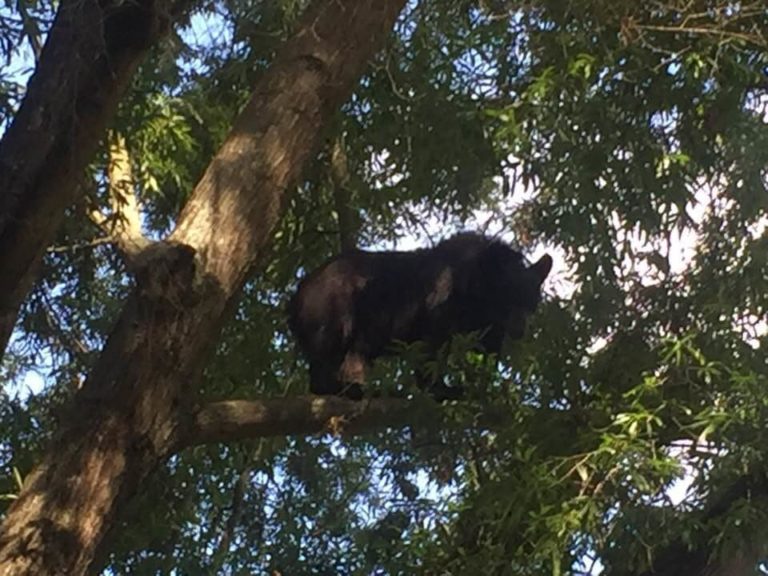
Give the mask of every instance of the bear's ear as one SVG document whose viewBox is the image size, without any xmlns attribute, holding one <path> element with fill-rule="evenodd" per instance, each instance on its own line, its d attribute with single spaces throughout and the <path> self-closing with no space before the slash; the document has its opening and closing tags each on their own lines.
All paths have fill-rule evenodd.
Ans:
<svg viewBox="0 0 768 576">
<path fill-rule="evenodd" d="M 542 284 L 550 272 L 553 265 L 553 261 L 551 255 L 545 254 L 536 262 L 529 268 L 533 271 L 539 282 L 539 284 Z"/>
</svg>

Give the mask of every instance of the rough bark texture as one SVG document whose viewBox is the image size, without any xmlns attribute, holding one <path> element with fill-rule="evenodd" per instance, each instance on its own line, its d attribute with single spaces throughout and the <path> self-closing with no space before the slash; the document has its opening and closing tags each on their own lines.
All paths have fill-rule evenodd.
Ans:
<svg viewBox="0 0 768 576">
<path fill-rule="evenodd" d="M 0 533 L 0 571 L 4 576 L 54 574 L 80 575 L 94 569 L 94 559 L 101 554 L 106 532 L 127 500 L 151 471 L 184 441 L 180 436 L 186 428 L 184 402 L 190 397 L 208 351 L 215 342 L 225 316 L 255 263 L 263 256 L 280 215 L 284 195 L 319 142 L 321 127 L 343 102 L 371 56 L 391 28 L 405 0 L 319 0 L 308 12 L 295 35 L 282 49 L 192 195 L 170 241 L 149 248 L 140 260 L 136 288 L 95 368 L 77 397 L 51 450 L 26 481 L 19 498 L 10 509 Z"/>
<path fill-rule="evenodd" d="M 110 0 L 62 0 L 21 108 L 0 143 L 0 304 L 0 351 L 4 351 L 16 320 L 19 308 L 33 283 L 38 266 L 78 188 L 78 182 L 117 108 L 118 103 L 137 67 L 153 44 L 169 30 L 171 19 L 171 3 L 167 0 L 140 0 L 129 2 L 114 2 Z"/>
<path fill-rule="evenodd" d="M 696 516 L 697 533 L 689 534 L 687 539 L 682 538 L 663 549 L 655 551 L 652 561 L 652 568 L 644 572 L 639 576 L 677 576 L 683 574 L 695 576 L 745 576 L 758 573 L 756 569 L 757 563 L 765 559 L 765 544 L 759 539 L 754 542 L 744 541 L 738 550 L 730 550 L 724 555 L 710 545 L 722 530 L 733 507 L 738 506 L 740 501 L 749 501 L 752 508 L 759 509 L 764 506 L 765 496 L 768 491 L 768 478 L 759 473 L 752 476 L 743 476 L 722 492 L 711 496 L 711 500 L 705 509 L 691 513 Z M 614 572 L 608 572 L 608 576 L 614 576 Z"/>
</svg>

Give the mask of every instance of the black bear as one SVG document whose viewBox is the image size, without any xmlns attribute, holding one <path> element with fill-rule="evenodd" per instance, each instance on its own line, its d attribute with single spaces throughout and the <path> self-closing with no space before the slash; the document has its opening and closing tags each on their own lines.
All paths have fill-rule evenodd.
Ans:
<svg viewBox="0 0 768 576">
<path fill-rule="evenodd" d="M 327 395 L 335 394 L 357 399 L 361 398 L 366 369 L 374 359 L 391 352 L 394 341 L 409 343 L 422 341 L 433 354 L 455 334 L 480 333 L 479 343 L 485 352 L 499 353 L 505 335 L 515 339 L 523 338 L 527 316 L 534 312 L 541 298 L 541 286 L 553 266 L 551 257 L 545 254 L 534 265 L 526 266 L 522 255 L 504 242 L 474 233 L 462 233 L 443 241 L 432 248 L 406 252 L 370 252 L 355 250 L 336 256 L 303 279 L 289 304 L 289 325 L 310 365 L 310 391 L 316 394 Z M 433 395 L 448 398 L 446 387 L 432 381 Z"/>
</svg>

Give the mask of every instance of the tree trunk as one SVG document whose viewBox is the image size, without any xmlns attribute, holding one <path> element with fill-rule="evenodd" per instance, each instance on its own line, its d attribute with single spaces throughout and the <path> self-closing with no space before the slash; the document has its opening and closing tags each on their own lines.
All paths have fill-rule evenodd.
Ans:
<svg viewBox="0 0 768 576">
<path fill-rule="evenodd" d="M 695 516 L 697 529 L 671 543 L 664 548 L 654 551 L 652 568 L 644 572 L 639 576 L 676 576 L 680 574 L 689 574 L 693 576 L 744 576 L 757 573 L 756 566 L 764 557 L 765 547 L 759 537 L 753 541 L 744 540 L 738 549 L 731 549 L 722 554 L 714 548 L 713 543 L 717 539 L 718 533 L 724 530 L 734 506 L 739 506 L 739 502 L 748 501 L 753 509 L 762 508 L 768 488 L 765 475 L 758 473 L 750 476 L 743 476 L 721 492 L 709 495 L 711 499 L 705 509 L 690 513 Z M 608 576 L 614 576 L 609 570 Z"/>
<path fill-rule="evenodd" d="M 75 199 L 78 183 L 135 71 L 152 45 L 170 29 L 172 2 L 168 0 L 140 0 L 129 2 L 111 2 L 107 0 L 62 0 L 35 72 L 30 81 L 22 106 L 0 142 L 0 297 L 0 356 L 4 351 L 16 321 L 19 308 L 31 287 L 44 252 L 58 229 L 66 209 Z M 185 8 L 186 0 L 181 0 L 174 8 L 180 10 Z"/>
<path fill-rule="evenodd" d="M 191 412 L 185 400 L 192 395 L 206 356 L 218 337 L 219 329 L 254 264 L 263 256 L 281 213 L 285 194 L 319 143 L 321 128 L 348 96 L 369 59 L 392 26 L 406 0 L 319 0 L 308 10 L 295 36 L 287 42 L 255 89 L 254 95 L 193 193 L 170 240 L 150 247 L 137 260 L 137 285 L 92 373 L 75 399 L 54 444 L 24 484 L 22 492 L 9 511 L 0 534 L 0 574 L 55 574 L 80 575 L 95 569 L 96 558 L 102 555 L 105 535 L 127 501 L 151 471 L 183 443 Z"/>
</svg>

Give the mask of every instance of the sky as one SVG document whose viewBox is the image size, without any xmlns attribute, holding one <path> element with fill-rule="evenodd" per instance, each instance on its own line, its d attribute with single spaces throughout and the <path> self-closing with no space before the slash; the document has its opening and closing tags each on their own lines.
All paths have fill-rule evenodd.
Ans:
<svg viewBox="0 0 768 576">
<path fill-rule="evenodd" d="M 690 266 L 700 242 L 695 226 L 701 223 L 709 211 L 720 208 L 723 201 L 717 189 L 703 187 L 695 193 L 686 208 L 693 224 L 673 233 L 667 246 L 659 246 L 658 242 L 647 238 L 638 229 L 627 232 L 618 214 L 613 215 L 612 222 L 620 240 L 627 239 L 636 254 L 662 249 L 666 254 L 671 274 L 681 274 Z M 547 292 L 567 300 L 578 287 L 573 278 L 573 271 L 566 261 L 564 249 L 541 242 L 523 248 L 530 261 L 534 261 L 546 252 L 553 256 L 554 268 L 544 288 Z M 436 219 L 424 221 L 423 233 L 407 235 L 390 244 L 383 244 L 377 248 L 409 250 L 428 245 L 430 241 L 439 240 L 456 231 L 446 227 L 444 223 Z M 217 20 L 196 15 L 192 18 L 191 25 L 182 35 L 192 43 L 219 43 L 230 35 L 230 31 Z M 24 44 L 3 71 L 19 83 L 24 83 L 32 71 L 33 55 L 28 45 Z M 29 370 L 21 382 L 5 387 L 12 394 L 24 398 L 40 392 L 45 386 L 45 376 L 36 370 Z M 515 239 L 502 231 L 502 223 L 492 221 L 493 214 L 486 210 L 477 210 L 466 225 L 467 229 L 477 228 L 490 220 L 488 232 L 513 243 Z M 668 496 L 675 505 L 682 501 L 694 478 L 691 466 L 687 466 L 687 474 L 668 489 Z M 649 285 L 659 281 L 645 260 L 633 261 L 628 255 L 621 267 L 636 267 L 636 271 Z M 534 197 L 536 190 L 518 185 L 511 196 L 510 203 L 502 212 L 509 213 L 522 203 Z M 768 226 L 768 217 L 752 225 L 751 233 L 755 238 L 764 235 Z M 607 344 L 607 339 L 598 339 L 588 351 L 594 354 Z M 763 320 L 757 324 L 757 335 L 763 335 L 768 332 L 768 324 Z M 507 175 L 511 182 L 520 182 L 511 173 Z M 43 354 L 40 361 L 44 368 L 46 360 Z M 0 136 L 5 129 L 5 125 L 0 125 Z M 683 459 L 683 451 L 679 450 L 679 457 Z M 418 482 L 427 488 L 423 479 Z M 429 495 L 437 498 L 437 492 Z M 754 337 L 751 342 L 756 345 Z"/>
</svg>

